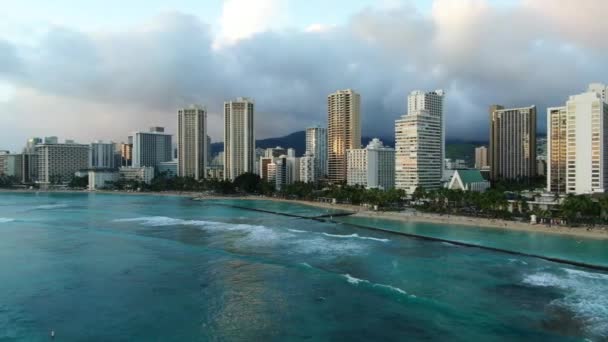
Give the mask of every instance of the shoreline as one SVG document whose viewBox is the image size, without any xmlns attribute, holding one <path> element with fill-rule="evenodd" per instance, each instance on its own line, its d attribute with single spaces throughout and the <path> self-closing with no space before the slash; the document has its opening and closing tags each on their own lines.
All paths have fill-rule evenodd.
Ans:
<svg viewBox="0 0 608 342">
<path fill-rule="evenodd" d="M 378 219 L 408 223 L 423 223 L 456 225 L 463 229 L 474 228 L 494 229 L 532 233 L 551 234 L 583 238 L 608 240 L 608 229 L 602 228 L 589 231 L 582 227 L 577 228 L 565 226 L 548 226 L 540 224 L 533 224 L 522 222 L 453 215 L 442 215 L 417 211 L 397 212 L 374 211 L 362 206 L 343 204 L 335 204 L 320 202 L 248 195 L 237 195 L 233 196 L 204 194 L 199 192 L 182 192 L 178 191 L 154 192 L 107 191 L 69 190 L 46 190 L 24 189 L 0 189 L 0 193 L 70 193 L 132 195 L 155 196 L 170 196 L 188 198 L 195 200 L 212 200 L 216 199 L 233 200 L 254 200 L 280 202 L 310 206 L 323 209 L 329 209 L 353 212 L 353 217 Z"/>
</svg>

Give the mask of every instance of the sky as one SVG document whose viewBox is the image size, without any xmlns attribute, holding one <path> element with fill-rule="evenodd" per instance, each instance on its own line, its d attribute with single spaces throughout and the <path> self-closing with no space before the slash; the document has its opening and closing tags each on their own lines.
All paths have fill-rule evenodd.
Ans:
<svg viewBox="0 0 608 342">
<path fill-rule="evenodd" d="M 208 108 L 208 131 L 214 141 L 222 141 L 222 102 L 242 95 L 256 100 L 256 134 L 258 138 L 276 137 L 326 122 L 326 95 L 336 90 L 351 88 L 361 94 L 363 136 L 394 136 L 394 120 L 405 114 L 407 94 L 414 90 L 446 90 L 445 109 L 448 139 L 487 140 L 488 130 L 488 106 L 496 103 L 511 107 L 538 105 L 540 132 L 545 131 L 546 106 L 563 105 L 569 96 L 583 92 L 591 82 L 608 82 L 608 41 L 607 0 L 204 0 L 103 0 L 0 0 L 0 149 L 20 150 L 30 136 L 56 136 L 85 143 L 95 140 L 125 141 L 131 132 L 161 125 L 174 133 L 177 109 L 196 103 Z"/>
</svg>

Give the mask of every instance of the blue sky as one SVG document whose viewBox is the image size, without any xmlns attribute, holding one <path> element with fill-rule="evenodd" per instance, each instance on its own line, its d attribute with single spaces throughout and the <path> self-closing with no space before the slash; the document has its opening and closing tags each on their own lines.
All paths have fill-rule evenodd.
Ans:
<svg viewBox="0 0 608 342">
<path fill-rule="evenodd" d="M 543 132 L 545 107 L 563 104 L 569 95 L 583 91 L 590 82 L 608 82 L 608 71 L 604 62 L 608 57 L 608 42 L 601 39 L 608 30 L 608 1 L 596 0 L 260 0 L 193 1 L 125 0 L 85 1 L 65 0 L 5 0 L 0 15 L 0 127 L 0 149 L 19 150 L 29 136 L 55 135 L 84 142 L 98 139 L 123 141 L 130 132 L 157 124 L 173 131 L 176 108 L 196 103 L 207 106 L 209 113 L 209 132 L 215 141 L 221 140 L 221 108 L 223 101 L 238 96 L 251 96 L 257 101 L 258 138 L 284 135 L 325 120 L 325 95 L 338 89 L 353 88 L 363 96 L 363 135 L 392 136 L 395 120 L 405 112 L 405 98 L 411 90 L 446 89 L 447 137 L 485 140 L 487 136 L 487 106 L 498 103 L 509 106 L 538 105 L 540 114 L 539 126 Z"/>
</svg>

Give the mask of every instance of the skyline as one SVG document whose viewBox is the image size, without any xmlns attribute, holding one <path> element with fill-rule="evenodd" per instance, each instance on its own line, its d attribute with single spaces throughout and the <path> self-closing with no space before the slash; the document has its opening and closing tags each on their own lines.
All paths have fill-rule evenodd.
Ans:
<svg viewBox="0 0 608 342">
<path fill-rule="evenodd" d="M 446 89 L 446 132 L 449 139 L 464 137 L 487 140 L 488 106 L 497 102 L 510 107 L 538 106 L 539 132 L 545 133 L 546 108 L 564 103 L 570 94 L 577 94 L 591 82 L 606 82 L 608 73 L 600 62 L 608 56 L 607 43 L 591 37 L 600 36 L 608 26 L 599 17 L 608 4 L 591 0 L 556 4 L 548 0 L 522 1 L 466 1 L 438 0 L 432 2 L 364 1 L 351 4 L 342 16 L 329 15 L 320 11 L 299 11 L 302 5 L 287 1 L 255 2 L 265 13 L 251 13 L 252 21 L 243 27 L 230 26 L 230 18 L 238 18 L 239 1 L 234 0 L 204 8 L 194 8 L 191 1 L 182 1 L 173 8 L 163 8 L 157 1 L 136 16 L 130 16 L 135 5 L 124 10 L 124 22 L 109 16 L 112 25 L 90 20 L 77 20 L 79 7 L 64 1 L 57 8 L 75 8 L 52 20 L 44 20 L 44 5 L 36 0 L 8 6 L 0 38 L 0 114 L 3 132 L 0 138 L 0 148 L 19 151 L 29 136 L 54 135 L 83 142 L 98 140 L 124 141 L 130 132 L 153 126 L 165 126 L 171 134 L 176 132 L 174 118 L 177 108 L 199 103 L 209 108 L 209 131 L 213 141 L 221 141 L 222 103 L 238 96 L 252 97 L 257 103 L 257 138 L 282 136 L 317 123 L 326 123 L 325 96 L 337 89 L 352 88 L 361 94 L 363 136 L 392 136 L 393 122 L 406 112 L 407 95 L 412 90 Z M 27 4 L 38 9 L 25 23 L 14 22 Z M 119 12 L 111 1 L 107 12 Z M 518 27 L 511 26 L 511 20 L 518 20 Z M 35 30 L 29 20 L 37 22 Z"/>
</svg>

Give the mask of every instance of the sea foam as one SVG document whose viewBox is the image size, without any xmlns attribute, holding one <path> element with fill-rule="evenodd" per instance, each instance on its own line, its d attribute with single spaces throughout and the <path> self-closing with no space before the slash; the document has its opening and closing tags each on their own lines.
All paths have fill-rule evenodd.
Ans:
<svg viewBox="0 0 608 342">
<path fill-rule="evenodd" d="M 4 218 L 0 217 L 0 223 L 6 223 L 15 221 L 15 219 L 9 218 Z"/>
<path fill-rule="evenodd" d="M 371 240 L 381 242 L 388 242 L 391 240 L 387 239 L 377 238 L 362 236 L 360 236 L 356 233 L 348 235 L 341 235 L 335 234 L 323 233 L 321 234 L 328 237 L 339 238 L 350 238 L 366 240 Z"/>
<path fill-rule="evenodd" d="M 347 281 L 349 283 L 353 285 L 358 285 L 363 284 L 368 285 L 374 288 L 380 288 L 388 290 L 399 294 L 408 296 L 415 299 L 415 295 L 408 295 L 408 293 L 402 289 L 397 287 L 385 284 L 374 283 L 368 280 L 364 279 L 357 278 L 349 274 L 341 274 Z"/>
<path fill-rule="evenodd" d="M 33 208 L 33 209 L 38 210 L 47 210 L 65 208 L 69 206 L 66 204 L 47 204 L 45 205 L 40 205 Z"/>
<path fill-rule="evenodd" d="M 552 301 L 550 305 L 564 308 L 574 313 L 576 319 L 580 320 L 584 325 L 587 332 L 602 339 L 608 337 L 608 291 L 608 274 L 590 272 L 566 268 L 562 268 L 559 273 L 540 272 L 529 275 L 524 278 L 523 282 L 530 285 L 542 287 L 553 287 L 561 289 L 565 291 L 565 297 Z"/>
</svg>

